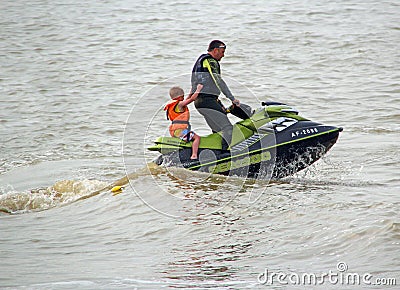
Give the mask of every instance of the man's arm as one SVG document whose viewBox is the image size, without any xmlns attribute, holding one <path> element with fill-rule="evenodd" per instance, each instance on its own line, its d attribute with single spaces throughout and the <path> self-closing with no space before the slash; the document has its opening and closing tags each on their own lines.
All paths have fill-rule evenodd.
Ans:
<svg viewBox="0 0 400 290">
<path fill-rule="evenodd" d="M 178 103 L 178 108 L 181 110 L 183 110 L 183 108 L 192 102 L 195 101 L 198 96 L 198 95 L 203 87 L 203 85 L 198 83 L 196 91 L 192 94 L 186 99 Z"/>
<path fill-rule="evenodd" d="M 218 69 L 218 64 L 216 60 L 212 59 L 205 59 L 205 61 L 208 61 L 210 73 L 211 75 L 212 73 L 212 77 L 217 86 L 226 97 L 231 100 L 234 104 L 239 105 L 240 102 L 234 97 L 229 88 L 221 76 Z"/>
</svg>

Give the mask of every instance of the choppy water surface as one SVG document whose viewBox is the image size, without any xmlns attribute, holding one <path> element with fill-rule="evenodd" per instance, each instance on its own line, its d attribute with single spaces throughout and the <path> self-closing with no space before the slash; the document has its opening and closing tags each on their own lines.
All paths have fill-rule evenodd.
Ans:
<svg viewBox="0 0 400 290">
<path fill-rule="evenodd" d="M 370 273 L 374 282 L 379 278 L 396 278 L 400 284 L 399 149 L 400 117 L 400 5 L 395 1 L 338 1 L 262 1 L 203 4 L 186 1 L 30 1 L 18 1 L 2 1 L 0 12 L 0 211 L 0 287 L 38 289 L 135 289 L 184 288 L 265 289 L 268 285 L 259 281 L 265 271 L 287 273 Z M 343 127 L 344 131 L 329 154 L 310 168 L 292 177 L 272 182 L 213 176 L 145 165 L 158 155 L 145 150 L 145 144 L 166 132 L 167 122 L 160 109 L 171 85 L 180 85 L 188 91 L 191 66 L 213 38 L 223 39 L 228 47 L 222 65 L 223 73 L 234 94 L 243 102 L 256 108 L 262 100 L 281 101 L 294 106 L 305 116 L 319 122 Z M 193 126 L 202 135 L 209 133 L 201 117 L 193 110 Z M 109 191 L 127 172 L 132 184 L 113 194 Z M 344 288 L 348 286 L 326 282 L 321 288 Z M 274 287 L 295 287 L 274 282 Z M 338 268 L 347 265 L 348 269 L 340 272 Z M 172 213 L 181 218 L 167 217 Z"/>
</svg>

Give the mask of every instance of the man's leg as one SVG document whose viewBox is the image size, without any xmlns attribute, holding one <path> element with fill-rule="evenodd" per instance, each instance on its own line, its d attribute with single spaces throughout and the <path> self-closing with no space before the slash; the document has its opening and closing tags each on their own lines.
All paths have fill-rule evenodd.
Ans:
<svg viewBox="0 0 400 290">
<path fill-rule="evenodd" d="M 208 108 L 196 108 L 202 116 L 203 115 L 208 125 L 212 130 L 214 132 L 218 132 L 222 131 L 222 135 L 223 139 L 222 144 L 222 150 L 227 150 L 231 142 L 232 136 L 233 127 L 228 118 L 226 114 L 216 110 Z"/>
</svg>

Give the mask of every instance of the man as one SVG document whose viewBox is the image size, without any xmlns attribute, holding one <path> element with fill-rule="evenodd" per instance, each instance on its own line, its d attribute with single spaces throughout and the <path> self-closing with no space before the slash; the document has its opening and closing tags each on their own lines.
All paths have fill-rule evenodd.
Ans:
<svg viewBox="0 0 400 290">
<path fill-rule="evenodd" d="M 221 76 L 221 72 L 219 62 L 224 56 L 226 46 L 221 40 L 212 40 L 208 47 L 208 53 L 200 55 L 193 67 L 191 80 L 192 86 L 192 93 L 194 93 L 198 84 L 202 84 L 203 88 L 194 103 L 196 108 L 201 115 L 203 115 L 207 123 L 214 133 L 222 131 L 222 150 L 228 150 L 232 137 L 232 133 L 233 127 L 227 116 L 227 111 L 218 98 L 221 92 L 229 99 L 231 100 L 233 105 L 240 106 L 240 101 L 234 97 Z"/>
</svg>

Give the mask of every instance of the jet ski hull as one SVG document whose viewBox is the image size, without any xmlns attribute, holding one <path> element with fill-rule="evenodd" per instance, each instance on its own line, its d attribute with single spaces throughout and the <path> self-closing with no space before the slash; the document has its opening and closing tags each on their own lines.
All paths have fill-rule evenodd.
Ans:
<svg viewBox="0 0 400 290">
<path fill-rule="evenodd" d="M 282 104 L 274 103 L 274 106 L 268 107 L 270 115 L 264 114 L 267 118 L 262 119 L 262 111 L 254 115 L 251 123 L 246 121 L 241 123 L 246 129 L 250 127 L 255 131 L 233 146 L 230 151 L 224 151 L 212 146 L 202 146 L 207 148 L 199 148 L 199 161 L 190 161 L 191 147 L 183 145 L 177 141 L 180 145 L 159 141 L 157 146 L 149 149 L 164 153 L 156 159 L 156 163 L 160 165 L 184 167 L 190 170 L 219 174 L 258 178 L 282 178 L 293 174 L 305 168 L 318 160 L 335 144 L 342 129 L 334 126 L 328 126 L 308 120 L 299 116 L 293 111 L 287 110 L 273 111 Z M 219 140 L 212 143 L 220 144 Z"/>
</svg>

